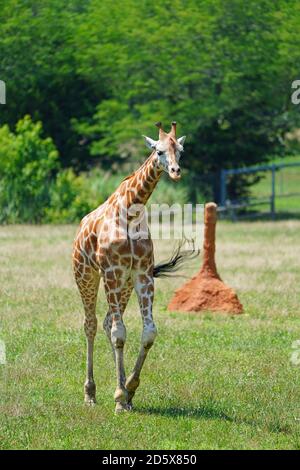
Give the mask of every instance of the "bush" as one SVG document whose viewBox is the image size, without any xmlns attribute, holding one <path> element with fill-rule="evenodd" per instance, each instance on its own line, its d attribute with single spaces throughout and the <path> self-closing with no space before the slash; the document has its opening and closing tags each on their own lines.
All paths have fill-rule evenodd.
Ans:
<svg viewBox="0 0 300 470">
<path fill-rule="evenodd" d="M 63 170 L 58 173 L 55 183 L 51 189 L 50 202 L 50 206 L 46 211 L 46 221 L 52 223 L 68 223 L 77 222 L 85 215 L 94 209 L 108 198 L 118 186 L 123 176 L 119 174 L 112 175 L 96 168 L 90 172 L 84 172 L 77 176 L 72 169 Z"/>
<path fill-rule="evenodd" d="M 89 212 L 90 208 L 86 200 L 81 199 L 84 192 L 84 178 L 75 175 L 72 169 L 67 169 L 58 173 L 55 183 L 52 187 L 50 193 L 50 206 L 46 210 L 46 214 L 45 221 L 53 223 L 65 223 L 72 222 L 80 218 L 81 214 L 85 212 Z"/>
<path fill-rule="evenodd" d="M 94 185 L 92 185 L 86 173 L 77 176 L 72 169 L 67 169 L 59 172 L 56 179 L 55 183 L 51 189 L 50 202 L 50 206 L 46 212 L 46 221 L 53 223 L 66 223 L 77 222 L 86 214 L 92 210 L 97 206 L 97 202 L 101 202 L 99 196 L 94 189 Z"/>
<path fill-rule="evenodd" d="M 15 134 L 11 131 L 7 125 L 0 128 L 0 139 L 1 143 L 0 152 L 0 222 L 10 223 L 25 222 L 29 222 L 38 223 L 43 221 L 46 209 L 50 202 L 50 188 L 54 181 L 55 171 L 59 167 L 58 160 L 58 153 L 51 138 L 42 138 L 42 124 L 38 122 L 34 124 L 29 116 L 26 116 L 17 123 Z"/>
<path fill-rule="evenodd" d="M 77 222 L 85 215 L 104 202 L 115 190 L 126 175 L 120 174 L 112 174 L 97 168 L 89 172 L 82 173 L 78 176 L 74 173 L 72 169 L 63 170 L 58 173 L 55 184 L 51 188 L 51 198 L 50 206 L 46 211 L 46 221 L 52 223 L 68 223 Z M 176 202 L 184 204 L 189 201 L 187 187 L 170 182 L 162 177 L 153 194 L 148 204 L 155 203 L 160 204 L 165 203 L 171 205 Z"/>
</svg>

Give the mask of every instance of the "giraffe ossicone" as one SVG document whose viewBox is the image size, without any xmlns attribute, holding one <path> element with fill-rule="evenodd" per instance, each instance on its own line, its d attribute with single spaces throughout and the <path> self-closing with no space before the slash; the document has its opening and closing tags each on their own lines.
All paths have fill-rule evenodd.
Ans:
<svg viewBox="0 0 300 470">
<path fill-rule="evenodd" d="M 172 180 L 177 181 L 181 176 L 179 161 L 182 153 L 185 136 L 176 139 L 176 123 L 172 122 L 170 133 L 166 133 L 163 129 L 161 123 L 157 123 L 159 130 L 159 140 L 154 140 L 144 135 L 146 145 L 152 149 L 151 154 L 138 170 L 124 180 L 106 202 L 87 215 L 82 220 L 73 245 L 73 268 L 76 282 L 83 302 L 85 317 L 84 326 L 87 342 L 87 374 L 84 386 L 85 400 L 88 404 L 94 404 L 96 400 L 96 388 L 93 372 L 93 363 L 94 341 L 97 329 L 96 304 L 100 279 L 102 279 L 108 304 L 108 311 L 104 320 L 103 326 L 113 351 L 117 378 L 117 386 L 114 396 L 117 412 L 132 409 L 132 399 L 140 382 L 140 373 L 149 350 L 154 343 L 157 332 L 152 313 L 154 290 L 154 277 L 159 276 L 159 269 L 154 266 L 153 246 L 149 230 L 141 214 L 142 210 L 156 186 L 163 172 L 167 172 Z M 140 351 L 131 375 L 126 380 L 123 353 L 126 336 L 126 330 L 123 315 L 133 289 L 137 293 L 143 326 Z M 139 227 L 144 223 L 142 231 L 128 230 L 135 225 Z"/>
</svg>

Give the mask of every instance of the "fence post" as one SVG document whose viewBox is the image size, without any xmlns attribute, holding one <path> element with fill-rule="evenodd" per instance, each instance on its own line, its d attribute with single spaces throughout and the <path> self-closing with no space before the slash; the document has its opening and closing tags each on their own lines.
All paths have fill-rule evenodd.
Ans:
<svg viewBox="0 0 300 470">
<path fill-rule="evenodd" d="M 270 210 L 271 208 L 271 213 L 272 219 L 275 219 L 275 197 L 276 189 L 275 184 L 276 170 L 276 166 L 274 165 L 272 165 L 272 188 L 271 201 L 271 205 Z"/>
<path fill-rule="evenodd" d="M 223 207 L 227 206 L 226 205 L 226 196 L 227 198 L 226 191 L 226 174 L 227 174 L 226 170 L 222 169 L 220 175 L 220 205 Z"/>
<path fill-rule="evenodd" d="M 4 81 L 0 80 L 0 104 L 2 105 L 6 104 L 6 85 Z"/>
</svg>

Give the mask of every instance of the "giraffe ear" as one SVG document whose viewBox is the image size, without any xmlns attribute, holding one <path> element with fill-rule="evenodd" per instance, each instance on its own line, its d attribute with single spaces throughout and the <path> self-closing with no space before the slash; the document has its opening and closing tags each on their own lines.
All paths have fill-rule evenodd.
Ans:
<svg viewBox="0 0 300 470">
<path fill-rule="evenodd" d="M 154 140 L 144 135 L 142 136 L 144 137 L 146 146 L 151 149 L 155 149 L 157 144 L 157 141 Z"/>
<path fill-rule="evenodd" d="M 185 142 L 186 136 L 183 136 L 178 139 L 177 140 L 178 143 L 183 146 L 184 142 Z"/>
</svg>

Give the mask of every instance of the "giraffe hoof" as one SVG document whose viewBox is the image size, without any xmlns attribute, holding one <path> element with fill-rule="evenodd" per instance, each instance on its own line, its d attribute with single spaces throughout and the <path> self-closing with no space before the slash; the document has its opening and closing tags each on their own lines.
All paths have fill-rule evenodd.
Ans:
<svg viewBox="0 0 300 470">
<path fill-rule="evenodd" d="M 132 400 L 135 394 L 135 391 L 128 391 L 128 404 L 132 404 Z"/>
<path fill-rule="evenodd" d="M 117 414 L 129 411 L 128 404 L 126 403 L 117 402 L 116 405 L 115 410 L 115 414 Z"/>
<path fill-rule="evenodd" d="M 96 403 L 96 399 L 95 397 L 85 396 L 85 397 L 84 401 L 87 406 L 94 406 Z"/>
<path fill-rule="evenodd" d="M 130 400 L 130 402 L 128 402 L 127 407 L 128 412 L 129 411 L 133 411 L 133 404 Z"/>
</svg>

